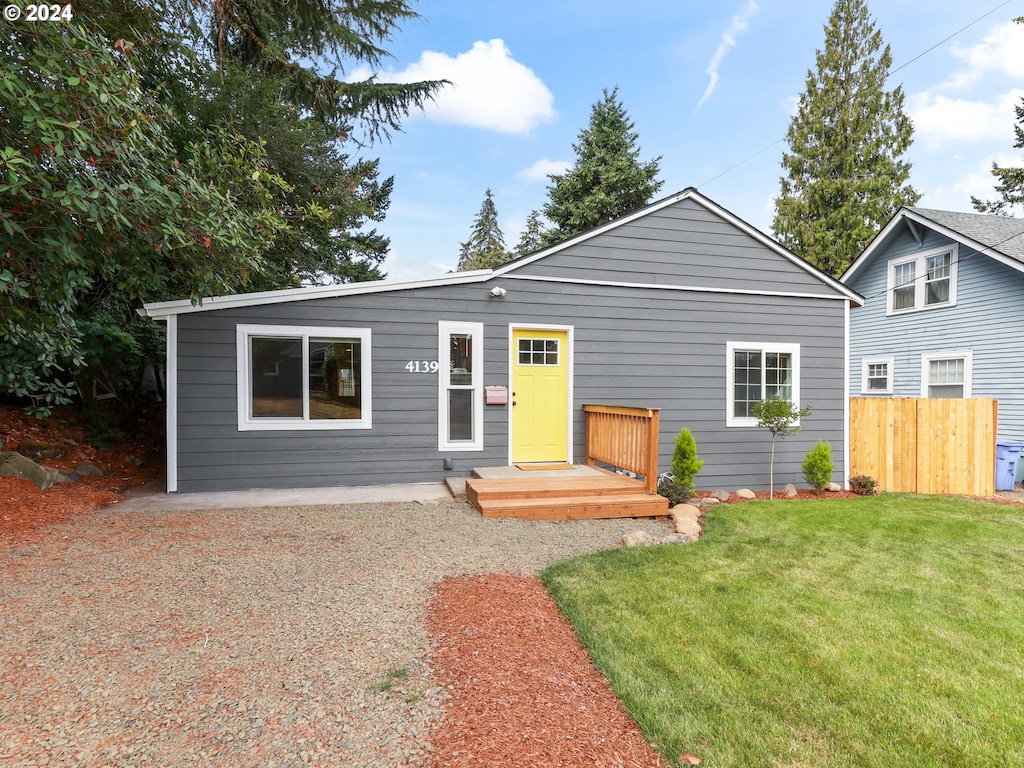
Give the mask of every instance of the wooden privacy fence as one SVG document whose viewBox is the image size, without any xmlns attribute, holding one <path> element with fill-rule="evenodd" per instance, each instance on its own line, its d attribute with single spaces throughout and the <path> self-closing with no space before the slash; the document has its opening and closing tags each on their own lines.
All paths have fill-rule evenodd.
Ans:
<svg viewBox="0 0 1024 768">
<path fill-rule="evenodd" d="M 647 493 L 656 495 L 658 482 L 658 446 L 660 409 L 638 408 L 587 404 L 583 406 L 586 417 L 586 443 L 587 463 L 592 466 L 598 462 L 644 476 Z"/>
<path fill-rule="evenodd" d="M 991 496 L 995 491 L 996 447 L 998 402 L 990 398 L 952 399 L 884 398 L 850 398 L 850 475 L 871 475 L 882 491 Z"/>
</svg>

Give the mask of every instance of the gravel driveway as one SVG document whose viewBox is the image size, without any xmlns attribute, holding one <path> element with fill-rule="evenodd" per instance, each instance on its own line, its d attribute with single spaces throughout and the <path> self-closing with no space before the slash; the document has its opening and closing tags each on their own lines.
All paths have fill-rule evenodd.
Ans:
<svg viewBox="0 0 1024 768">
<path fill-rule="evenodd" d="M 641 529 L 664 534 L 664 523 L 636 520 L 549 522 L 484 519 L 463 501 L 174 512 L 121 512 L 116 505 L 47 532 L 35 543 L 0 550 L 0 766 L 243 765 L 381 767 L 427 764 L 429 729 L 443 715 L 443 694 L 430 677 L 424 609 L 434 583 L 453 575 L 495 572 L 533 574 L 550 561 L 615 545 L 626 531 Z"/>
</svg>

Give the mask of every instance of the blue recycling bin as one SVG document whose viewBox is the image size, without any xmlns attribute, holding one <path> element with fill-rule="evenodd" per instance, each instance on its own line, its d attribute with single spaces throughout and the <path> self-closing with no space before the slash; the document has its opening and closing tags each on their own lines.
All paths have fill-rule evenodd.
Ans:
<svg viewBox="0 0 1024 768">
<path fill-rule="evenodd" d="M 997 441 L 996 452 L 996 473 L 995 484 L 996 490 L 1013 490 L 1015 481 L 1017 464 L 1024 446 L 1024 442 L 1008 441 Z"/>
</svg>

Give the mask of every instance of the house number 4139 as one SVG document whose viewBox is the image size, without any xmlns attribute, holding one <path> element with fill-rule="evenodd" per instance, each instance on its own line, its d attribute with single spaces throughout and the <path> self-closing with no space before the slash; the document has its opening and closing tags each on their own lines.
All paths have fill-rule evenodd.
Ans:
<svg viewBox="0 0 1024 768">
<path fill-rule="evenodd" d="M 405 370 L 412 373 L 437 373 L 439 369 L 439 363 L 436 361 L 409 361 L 405 366 Z"/>
</svg>

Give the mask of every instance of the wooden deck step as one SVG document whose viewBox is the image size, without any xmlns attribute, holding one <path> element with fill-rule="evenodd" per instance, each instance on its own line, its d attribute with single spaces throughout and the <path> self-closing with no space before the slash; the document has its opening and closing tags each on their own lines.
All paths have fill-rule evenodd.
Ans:
<svg viewBox="0 0 1024 768">
<path fill-rule="evenodd" d="M 508 478 L 488 479 L 472 478 L 466 481 L 467 496 L 475 503 L 498 499 L 534 499 L 572 495 L 587 496 L 595 496 L 636 493 L 646 495 L 644 486 L 636 480 L 613 475 L 592 475 L 567 478 Z"/>
<path fill-rule="evenodd" d="M 560 520 L 663 516 L 668 514 L 668 500 L 659 495 L 628 493 L 587 496 L 583 495 L 559 496 L 539 498 L 517 498 L 488 500 L 477 504 L 483 516 L 492 518 L 505 517 L 540 520 Z"/>
</svg>

